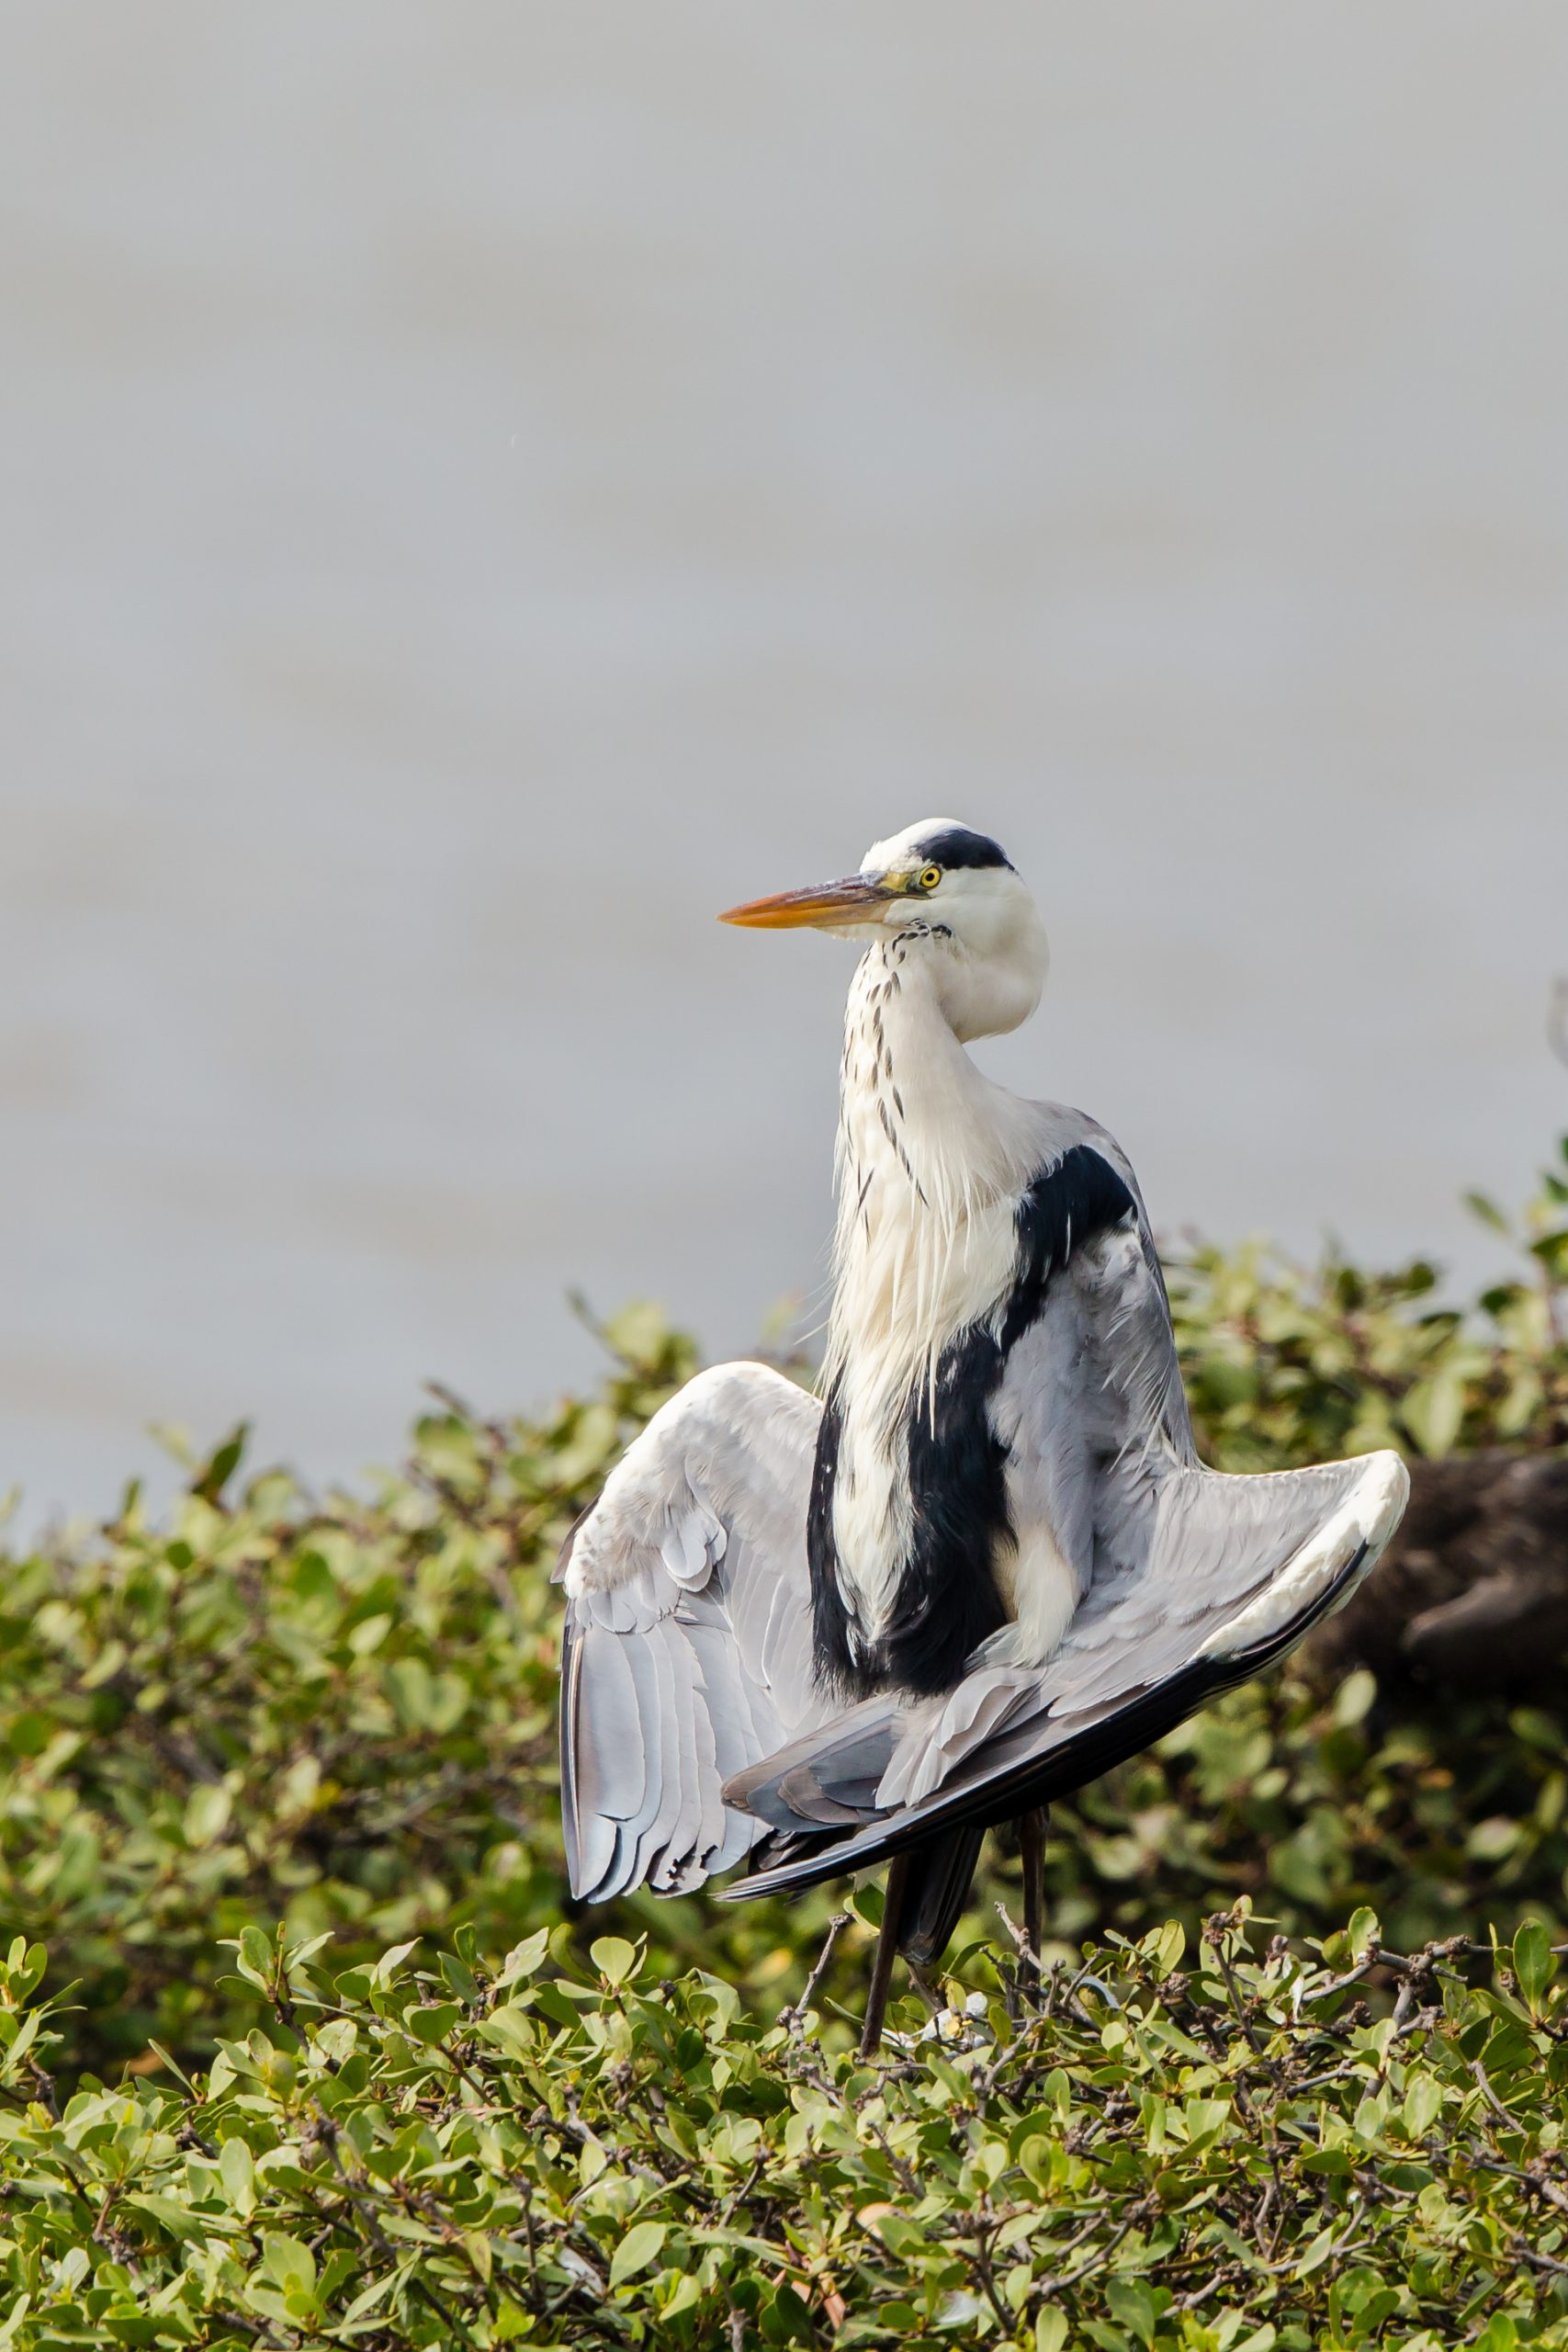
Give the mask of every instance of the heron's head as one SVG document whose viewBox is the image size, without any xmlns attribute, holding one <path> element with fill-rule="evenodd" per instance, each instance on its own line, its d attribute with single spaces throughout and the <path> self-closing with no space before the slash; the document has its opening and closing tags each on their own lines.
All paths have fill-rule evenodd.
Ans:
<svg viewBox="0 0 1568 2352">
<path fill-rule="evenodd" d="M 1010 1031 L 1028 1017 L 1039 1001 L 1049 960 L 1044 929 L 1029 891 L 998 842 L 952 819 L 929 819 L 871 846 L 857 874 L 834 882 L 761 899 L 727 910 L 720 921 L 754 928 L 811 927 L 868 944 L 867 935 L 904 933 L 931 970 L 942 1007 L 955 1033 L 964 1039 Z"/>
</svg>

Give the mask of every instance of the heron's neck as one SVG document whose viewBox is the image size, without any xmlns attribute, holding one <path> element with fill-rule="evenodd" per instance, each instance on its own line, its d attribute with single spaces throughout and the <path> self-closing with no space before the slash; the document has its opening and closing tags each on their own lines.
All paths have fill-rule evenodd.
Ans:
<svg viewBox="0 0 1568 2352">
<path fill-rule="evenodd" d="M 870 949 L 856 970 L 848 1002 L 841 1080 L 834 1299 L 826 1367 L 829 1379 L 874 1358 L 880 1368 L 874 1385 L 888 1394 L 929 1373 L 942 1345 L 996 1297 L 1010 1275 L 1015 1245 L 1014 1209 L 1038 1156 L 1037 1113 L 976 1068 L 943 1012 L 938 944 L 918 934 L 889 938 Z"/>
</svg>

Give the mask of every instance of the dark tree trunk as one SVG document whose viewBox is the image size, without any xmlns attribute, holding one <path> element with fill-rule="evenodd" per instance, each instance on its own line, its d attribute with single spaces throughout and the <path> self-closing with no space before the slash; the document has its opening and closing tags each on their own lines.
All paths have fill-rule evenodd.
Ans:
<svg viewBox="0 0 1568 2352">
<path fill-rule="evenodd" d="M 1412 1497 L 1404 1520 L 1382 1563 L 1347 1608 L 1320 1629 L 1305 1649 L 1308 1664 L 1328 1676 L 1364 1663 L 1386 1681 L 1418 1680 L 1466 1692 L 1562 1684 L 1564 1651 L 1568 1649 L 1568 1457 L 1496 1452 L 1412 1464 Z"/>
</svg>

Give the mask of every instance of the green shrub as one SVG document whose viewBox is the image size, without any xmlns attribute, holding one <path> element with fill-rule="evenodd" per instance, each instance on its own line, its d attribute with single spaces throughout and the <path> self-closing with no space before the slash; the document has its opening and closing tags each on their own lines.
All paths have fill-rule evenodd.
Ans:
<svg viewBox="0 0 1568 2352">
<path fill-rule="evenodd" d="M 294 1941 L 330 1932 L 345 1966 L 405 1939 L 468 1926 L 494 1951 L 565 1916 L 554 1775 L 556 1606 L 547 1575 L 561 1538 L 626 1439 L 694 1366 L 691 1347 L 642 1307 L 607 1329 L 614 1366 L 602 1394 L 531 1421 L 488 1422 L 448 1399 L 418 1425 L 410 1464 L 367 1496 L 310 1497 L 282 1472 L 242 1479 L 237 1438 L 198 1466 L 168 1524 L 153 1524 L 136 1493 L 95 1541 L 0 1556 L 0 1918 L 81 1985 L 61 2064 L 110 2073 L 159 2039 L 189 2064 L 254 2021 L 244 1988 L 219 1986 L 218 1942 L 254 1918 L 283 1919 Z M 1371 1903 L 1407 1946 L 1491 1920 L 1506 1935 L 1528 1911 L 1564 1921 L 1566 1709 L 1388 1705 L 1363 1674 L 1333 1693 L 1288 1677 L 1238 1692 L 1055 1815 L 1048 1863 L 1057 1943 L 1113 1928 L 1134 1939 L 1172 1915 L 1189 1927 L 1241 1894 L 1290 1931 L 1325 1935 L 1358 1904 Z M 1207 1451 L 1228 1467 L 1281 1464 L 1382 1442 L 1557 1444 L 1568 1434 L 1568 1184 L 1551 1176 L 1524 1220 L 1527 1270 L 1460 1317 L 1430 1307 L 1428 1269 L 1365 1276 L 1336 1261 L 1309 1277 L 1250 1251 L 1194 1253 L 1170 1270 L 1184 1367 Z M 639 1897 L 576 1928 L 647 1936 L 661 1970 L 705 1962 L 766 2006 L 790 1997 L 832 1905 L 820 1892 L 795 1910 Z M 1005 1861 L 981 1888 L 976 1927 L 1008 1883 Z"/>
<path fill-rule="evenodd" d="M 367 1951 L 464 1917 L 480 1920 L 494 1949 L 561 1913 L 553 1775 L 558 1615 L 546 1571 L 570 1520 L 595 1489 L 626 1438 L 693 1368 L 691 1351 L 644 1313 L 622 1319 L 619 1366 L 598 1399 L 564 1405 L 542 1425 L 487 1426 L 447 1408 L 420 1422 L 411 1465 L 371 1496 L 311 1498 L 285 1473 L 264 1473 L 234 1496 L 240 1434 L 197 1468 L 167 1525 L 151 1521 L 135 1490 L 97 1543 L 0 1560 L 0 1920 L 50 1947 L 81 1984 L 86 2013 L 73 2047 L 100 2067 L 136 2053 L 154 2032 L 183 2053 L 209 2049 L 218 2027 L 243 2031 L 243 2010 L 214 1992 L 218 1940 L 256 1917 L 286 1917 L 296 1938 L 334 1931 Z"/>
<path fill-rule="evenodd" d="M 982 1935 L 1010 1875 L 1004 1859 L 982 1887 L 937 2030 L 904 1998 L 886 2062 L 864 2067 L 850 2051 L 879 1896 L 868 1889 L 806 1984 L 833 1897 L 722 1911 L 703 1898 L 574 1917 L 560 1873 L 554 1758 L 556 1547 L 621 1447 L 694 1361 L 649 1308 L 613 1325 L 604 1391 L 533 1421 L 488 1422 L 448 1397 L 418 1425 L 410 1463 L 367 1495 L 314 1498 L 279 1471 L 241 1479 L 241 1432 L 197 1467 L 166 1525 L 135 1494 L 96 1538 L 0 1555 L 0 1913 L 14 1939 L 0 1978 L 0 2352 L 125 2344 L 286 2347 L 539 2345 L 1012 2344 L 1022 2352 L 1307 2352 L 1310 2346 L 1568 2346 L 1568 2007 L 1551 1948 L 1564 1916 L 1566 1708 L 1423 1705 L 1361 1673 L 1324 1690 L 1294 1674 L 1239 1691 L 1055 1814 L 1048 1856 L 1055 1960 L 1037 2014 Z M 1257 1250 L 1193 1252 L 1170 1268 L 1179 1340 L 1205 1451 L 1226 1467 L 1274 1466 L 1392 1441 L 1429 1453 L 1499 1442 L 1544 1449 L 1568 1439 L 1568 1184 L 1551 1176 L 1523 1223 L 1528 1267 L 1459 1315 L 1432 1307 L 1430 1270 L 1295 1272 Z"/>
<path fill-rule="evenodd" d="M 921 2011 L 897 2004 L 903 2043 L 865 2065 L 824 2005 L 767 2023 L 747 2014 L 729 1984 L 703 1971 L 661 1982 L 637 1947 L 611 1935 L 558 1972 L 541 1929 L 490 1973 L 466 1935 L 428 1971 L 403 1946 L 348 1973 L 246 1928 L 234 1958 L 265 2019 L 192 2079 L 172 2066 L 107 2089 L 89 2080 L 60 2107 L 49 2075 L 52 2015 L 35 1996 L 44 1955 L 17 1944 L 0 1975 L 0 2178 L 7 2297 L 0 2340 L 20 2352 L 116 2343 L 222 2347 L 499 2346 L 1001 2345 L 1128 2352 L 1310 2352 L 1313 2346 L 1568 2346 L 1568 2157 L 1562 2149 L 1568 2006 L 1544 1928 L 1522 1929 L 1490 1990 L 1465 1983 L 1460 1951 L 1389 1954 L 1366 1912 L 1318 1955 L 1252 1954 L 1243 1914 L 1218 1920 L 1190 1954 L 1174 1927 L 1051 1973 L 1041 2013 L 1021 2012 L 1006 1965 L 971 1950 L 936 2040 L 917 2039 Z M 1374 2023 L 1359 1994 L 1374 1975 L 1398 1988 L 1393 2008 Z"/>
<path fill-rule="evenodd" d="M 1438 1271 L 1424 1258 L 1387 1273 L 1359 1271 L 1333 1252 L 1310 1277 L 1257 1242 L 1229 1252 L 1202 1246 L 1177 1254 L 1168 1268 L 1183 1371 L 1206 1459 L 1226 1471 L 1269 1470 L 1391 1446 L 1429 1457 L 1495 1444 L 1548 1450 L 1568 1442 L 1568 1136 L 1558 1152 L 1563 1172 L 1544 1171 L 1536 1195 L 1514 1222 L 1481 1194 L 1468 1196 L 1473 1212 L 1514 1246 L 1521 1262 L 1515 1277 L 1491 1284 L 1465 1308 L 1435 1304 Z"/>
</svg>

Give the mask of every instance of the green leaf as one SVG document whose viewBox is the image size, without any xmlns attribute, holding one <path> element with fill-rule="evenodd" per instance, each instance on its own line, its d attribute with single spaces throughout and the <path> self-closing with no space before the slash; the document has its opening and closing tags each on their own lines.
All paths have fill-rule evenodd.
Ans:
<svg viewBox="0 0 1568 2352">
<path fill-rule="evenodd" d="M 1533 2014 L 1540 2014 L 1543 1996 L 1556 1972 L 1557 1963 L 1551 1951 L 1549 1931 L 1540 1920 L 1529 1920 L 1516 1932 L 1513 1948 L 1513 1966 L 1522 1996 Z"/>
<path fill-rule="evenodd" d="M 220 2156 L 220 2171 L 228 2202 L 243 2219 L 249 2218 L 254 2208 L 254 2171 L 252 2152 L 245 2141 L 235 2135 L 223 2140 Z"/>
<path fill-rule="evenodd" d="M 541 1928 L 533 1935 L 517 1943 L 508 1953 L 495 1979 L 498 1987 L 505 1987 L 535 1973 L 543 1963 L 547 1952 L 548 1929 Z"/>
<path fill-rule="evenodd" d="M 591 1947 L 591 1958 L 595 1968 L 612 1985 L 623 1984 L 634 1974 L 637 1965 L 637 1952 L 635 1947 L 624 1939 L 613 1936 L 597 1939 Z"/>
<path fill-rule="evenodd" d="M 1463 1424 L 1466 1403 L 1466 1386 L 1462 1376 L 1450 1367 L 1428 1378 L 1416 1382 L 1406 1394 L 1401 1410 L 1404 1425 L 1423 1453 L 1433 1459 L 1450 1453 Z"/>
<path fill-rule="evenodd" d="M 401 2022 L 404 2031 L 424 2047 L 433 2047 L 445 2041 L 464 2016 L 461 2007 L 455 2003 L 438 2003 L 412 2009 L 404 2013 Z"/>
<path fill-rule="evenodd" d="M 262 2238 L 262 2267 L 264 2273 L 286 2289 L 297 2288 L 308 2290 L 315 2286 L 316 2262 L 310 2249 L 299 2240 L 286 2234 L 267 2233 Z"/>
<path fill-rule="evenodd" d="M 242 1459 L 249 1435 L 250 1424 L 242 1420 L 214 1451 L 207 1462 L 190 1479 L 190 1492 L 211 1504 L 218 1505 L 225 1486 Z"/>
<path fill-rule="evenodd" d="M 529 2008 L 520 2005 L 505 2005 L 496 2008 L 489 2016 L 477 2020 L 474 2030 L 484 2040 L 513 2060 L 527 2061 L 535 2052 L 536 2034 L 529 2020 Z"/>
<path fill-rule="evenodd" d="M 1362 1722 L 1376 1700 L 1378 1687 L 1375 1676 L 1365 1668 L 1358 1668 L 1347 1676 L 1340 1685 L 1334 1704 L 1334 1721 L 1341 1727 L 1349 1727 Z"/>
<path fill-rule="evenodd" d="M 1185 1955 L 1186 1933 L 1179 1922 L 1168 1919 L 1144 1939 L 1142 1947 L 1149 1955 L 1157 1978 L 1162 1981 L 1179 1968 Z"/>
<path fill-rule="evenodd" d="M 194 1849 L 212 1845 L 222 1834 L 230 1820 L 232 1802 L 229 1789 L 220 1782 L 199 1784 L 192 1790 L 185 1806 L 184 1827 L 186 1843 Z"/>
<path fill-rule="evenodd" d="M 786 2282 L 778 2287 L 769 2304 L 763 2306 L 760 2316 L 764 2339 L 773 2344 L 810 2343 L 815 2339 L 810 2311 L 794 2288 Z"/>
<path fill-rule="evenodd" d="M 1369 1906 L 1359 1906 L 1351 1917 L 1347 1929 L 1351 1957 L 1358 1964 L 1382 1943 L 1382 1925 L 1377 1914 Z"/>
<path fill-rule="evenodd" d="M 615 2249 L 610 2267 L 609 2282 L 612 2289 L 623 2284 L 650 2265 L 662 2250 L 667 2233 L 666 2224 L 641 2221 L 627 2231 Z"/>
<path fill-rule="evenodd" d="M 1499 1860 L 1512 1852 L 1517 1844 L 1520 1837 L 1520 1824 L 1506 1816 L 1490 1815 L 1476 1824 L 1466 1840 L 1466 1850 L 1472 1859 L 1488 1862 Z"/>
<path fill-rule="evenodd" d="M 1408 2082 L 1402 2111 L 1402 2118 L 1407 2136 L 1414 2141 L 1421 2141 L 1434 2124 L 1443 2107 L 1443 2093 L 1439 2082 L 1428 2072 L 1413 2073 Z"/>
<path fill-rule="evenodd" d="M 198 2241 L 207 2235 L 209 2224 L 187 2205 L 164 2195 L 138 2191 L 129 2195 L 122 2200 L 126 2205 L 145 2213 L 179 2241 Z"/>
<path fill-rule="evenodd" d="M 1555 1284 L 1568 1283 L 1568 1228 L 1539 1236 L 1529 1245 L 1530 1252 L 1540 1263 Z"/>
<path fill-rule="evenodd" d="M 638 1301 L 628 1304 L 604 1324 L 602 1336 L 610 1347 L 637 1369 L 656 1368 L 671 1335 L 666 1310 L 656 1302 Z"/>
<path fill-rule="evenodd" d="M 1137 2341 L 1146 2348 L 1153 2345 L 1157 2315 L 1154 2295 L 1145 2281 L 1114 2276 L 1106 2281 L 1106 2301 L 1115 2319 L 1131 2330 Z"/>
<path fill-rule="evenodd" d="M 1186 2100 L 1181 2109 L 1189 2152 L 1195 2153 L 1213 2143 L 1221 2135 L 1232 2117 L 1229 2100 L 1191 2098 Z"/>
<path fill-rule="evenodd" d="M 1465 1204 L 1473 1216 L 1505 1237 L 1511 1238 L 1512 1229 L 1509 1220 L 1498 1205 L 1487 1195 L 1478 1190 L 1468 1190 L 1461 1195 Z"/>
<path fill-rule="evenodd" d="M 346 2326 L 368 2314 L 388 2298 L 416 2266 L 415 2260 L 412 2258 L 368 2285 L 346 2306 L 343 2314 L 343 2324 Z"/>
<path fill-rule="evenodd" d="M 531 2004 L 532 2008 L 558 2026 L 576 2030 L 580 2020 L 579 2011 L 561 1982 L 547 1981 L 535 1987 Z"/>
</svg>

